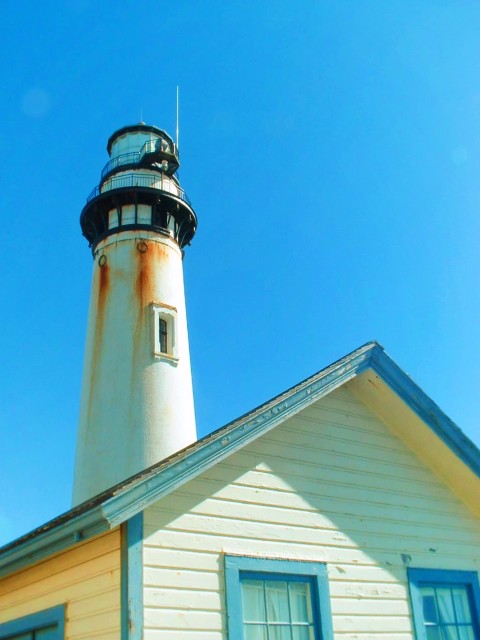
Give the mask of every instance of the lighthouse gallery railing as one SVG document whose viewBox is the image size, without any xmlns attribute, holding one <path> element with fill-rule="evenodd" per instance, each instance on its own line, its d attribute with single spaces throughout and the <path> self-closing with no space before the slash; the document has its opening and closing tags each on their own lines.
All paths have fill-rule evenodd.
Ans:
<svg viewBox="0 0 480 640">
<path fill-rule="evenodd" d="M 145 155 L 150 154 L 156 151 L 159 140 L 155 139 L 146 142 L 139 151 L 135 151 L 122 154 L 113 158 L 109 161 L 107 163 L 102 170 L 101 175 L 101 181 L 111 172 L 120 166 L 131 164 L 140 164 Z M 167 153 L 173 157 L 176 155 L 178 159 L 178 150 L 175 144 L 173 144 L 174 154 L 167 150 Z"/>
<path fill-rule="evenodd" d="M 113 177 L 101 186 L 96 186 L 87 198 L 87 203 L 102 193 L 105 193 L 113 189 L 136 187 L 144 187 L 157 189 L 173 195 L 181 199 L 191 207 L 191 202 L 183 189 L 170 178 L 166 178 L 162 175 L 134 173 Z"/>
</svg>

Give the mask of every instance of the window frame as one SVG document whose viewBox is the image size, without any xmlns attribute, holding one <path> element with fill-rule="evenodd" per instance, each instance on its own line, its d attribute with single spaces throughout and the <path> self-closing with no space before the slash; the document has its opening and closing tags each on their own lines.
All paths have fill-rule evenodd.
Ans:
<svg viewBox="0 0 480 640">
<path fill-rule="evenodd" d="M 282 577 L 288 581 L 293 581 L 296 576 L 303 578 L 310 578 L 312 586 L 312 605 L 314 610 L 315 628 L 315 640 L 333 640 L 333 632 L 327 569 L 326 564 L 319 562 L 229 555 L 225 554 L 225 573 L 227 620 L 228 636 L 229 640 L 244 640 L 243 627 L 243 612 L 240 581 L 241 575 L 252 574 L 252 579 L 267 579 L 270 574 L 276 581 Z"/>
<path fill-rule="evenodd" d="M 480 589 L 478 579 L 478 572 L 472 571 L 414 568 L 409 567 L 407 571 L 412 612 L 413 624 L 416 640 L 427 640 L 423 610 L 423 605 L 420 592 L 420 588 L 425 586 L 436 587 L 451 585 L 468 587 L 467 588 L 471 597 L 470 600 L 473 610 L 471 611 L 474 630 L 476 640 L 480 640 Z"/>
<path fill-rule="evenodd" d="M 34 613 L 6 622 L 0 624 L 0 640 L 9 639 L 18 635 L 34 632 L 51 626 L 56 625 L 56 637 L 61 640 L 65 637 L 65 605 L 60 605 Z"/>
<path fill-rule="evenodd" d="M 153 318 L 153 350 L 155 358 L 166 359 L 172 362 L 177 363 L 179 359 L 178 355 L 177 334 L 177 309 L 169 305 L 158 303 L 152 304 Z M 167 329 L 167 352 L 161 351 L 160 329 L 160 320 L 165 320 Z"/>
</svg>

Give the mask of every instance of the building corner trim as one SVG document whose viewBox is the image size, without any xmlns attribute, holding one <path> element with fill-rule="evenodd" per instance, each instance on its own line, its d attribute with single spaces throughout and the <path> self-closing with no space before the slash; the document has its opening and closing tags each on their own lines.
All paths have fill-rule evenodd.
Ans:
<svg viewBox="0 0 480 640">
<path fill-rule="evenodd" d="M 142 640 L 143 636 L 143 512 L 140 512 L 122 524 L 121 529 L 121 640 Z"/>
</svg>

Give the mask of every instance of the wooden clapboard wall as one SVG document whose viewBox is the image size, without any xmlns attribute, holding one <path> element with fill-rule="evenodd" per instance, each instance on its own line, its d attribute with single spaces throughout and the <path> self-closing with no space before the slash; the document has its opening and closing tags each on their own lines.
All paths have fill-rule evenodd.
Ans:
<svg viewBox="0 0 480 640">
<path fill-rule="evenodd" d="M 91 639 L 116 640 L 120 637 L 120 530 L 116 529 L 108 533 L 83 543 L 0 581 L 0 623 L 18 618 L 47 609 L 56 605 L 66 604 L 66 639 L 71 640 Z"/>
<path fill-rule="evenodd" d="M 477 570 L 480 564 L 480 523 L 454 493 L 351 391 L 349 383 L 289 420 L 148 509 L 144 515 L 144 591 L 146 640 L 224 640 L 226 636 L 225 586 L 222 555 L 226 553 L 321 561 L 328 567 L 335 640 L 371 639 L 412 640 L 413 636 L 405 566 Z"/>
</svg>

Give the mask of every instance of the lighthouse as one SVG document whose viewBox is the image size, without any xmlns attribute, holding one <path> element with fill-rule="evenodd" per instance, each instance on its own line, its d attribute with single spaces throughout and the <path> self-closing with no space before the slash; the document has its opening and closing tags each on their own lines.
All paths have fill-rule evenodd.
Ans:
<svg viewBox="0 0 480 640">
<path fill-rule="evenodd" d="M 140 123 L 119 129 L 108 140 L 107 149 L 110 159 L 102 170 L 99 185 L 91 192 L 81 214 L 81 227 L 93 254 L 93 273 L 87 331 L 72 504 L 79 504 L 190 444 L 196 440 L 196 433 L 183 274 L 184 248 L 189 245 L 196 231 L 197 217 L 178 179 L 179 156 L 176 144 L 166 131 Z"/>
</svg>

